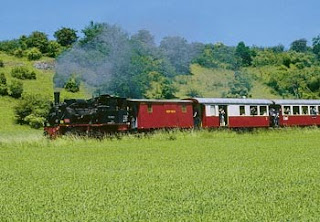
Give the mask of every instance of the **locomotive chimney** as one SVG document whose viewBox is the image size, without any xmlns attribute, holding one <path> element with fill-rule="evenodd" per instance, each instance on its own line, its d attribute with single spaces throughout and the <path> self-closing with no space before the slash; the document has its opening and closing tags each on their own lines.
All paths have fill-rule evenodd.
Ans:
<svg viewBox="0 0 320 222">
<path fill-rule="evenodd" d="M 60 92 L 54 92 L 54 104 L 56 105 L 60 103 Z"/>
</svg>

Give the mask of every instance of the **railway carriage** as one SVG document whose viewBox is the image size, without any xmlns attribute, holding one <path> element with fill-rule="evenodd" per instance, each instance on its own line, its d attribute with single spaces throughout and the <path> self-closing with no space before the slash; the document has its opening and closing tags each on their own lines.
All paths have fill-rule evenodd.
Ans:
<svg viewBox="0 0 320 222">
<path fill-rule="evenodd" d="M 273 100 L 274 104 L 274 105 L 279 111 L 279 125 L 282 126 L 303 126 L 320 125 L 320 118 L 319 114 L 320 108 L 320 100 Z"/>
<path fill-rule="evenodd" d="M 272 100 L 258 99 L 245 99 L 223 98 L 194 98 L 193 100 L 195 103 L 195 112 L 199 112 L 199 116 L 201 121 L 201 126 L 204 128 L 216 128 L 220 127 L 239 128 L 264 127 L 269 127 L 270 123 L 269 112 L 269 107 L 272 103 Z"/>
<path fill-rule="evenodd" d="M 139 131 L 144 130 L 156 129 L 169 128 L 193 128 L 193 109 L 191 100 L 163 100 L 141 99 L 128 99 L 129 107 L 129 118 L 131 129 L 135 129 Z"/>
</svg>

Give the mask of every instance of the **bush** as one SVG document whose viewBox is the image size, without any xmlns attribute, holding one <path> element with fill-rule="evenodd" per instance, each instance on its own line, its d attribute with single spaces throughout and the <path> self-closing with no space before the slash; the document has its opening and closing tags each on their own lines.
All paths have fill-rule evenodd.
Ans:
<svg viewBox="0 0 320 222">
<path fill-rule="evenodd" d="M 50 57 L 54 57 L 53 58 L 58 56 L 61 53 L 62 49 L 61 45 L 55 41 L 50 41 L 48 47 L 48 51 L 47 55 Z"/>
<path fill-rule="evenodd" d="M 30 115 L 29 115 L 25 118 L 25 122 L 29 124 L 32 128 L 39 129 L 39 128 L 44 126 L 44 124 L 45 118 L 43 117 L 38 117 L 32 114 Z"/>
<path fill-rule="evenodd" d="M 11 40 L 3 41 L 0 41 L 0 51 L 2 51 L 6 52 L 10 54 L 12 54 L 14 51 L 15 50 L 20 47 L 19 42 L 19 40 L 15 39 Z"/>
<path fill-rule="evenodd" d="M 0 95 L 4 96 L 7 95 L 8 95 L 8 89 L 5 75 L 3 74 L 5 73 L 0 73 Z"/>
<path fill-rule="evenodd" d="M 13 80 L 9 88 L 10 88 L 10 96 L 14 98 L 20 98 L 23 92 L 23 86 L 22 82 L 15 80 Z"/>
<path fill-rule="evenodd" d="M 1 59 L 0 62 L 0 67 L 4 67 L 4 63 Z"/>
<path fill-rule="evenodd" d="M 8 89 L 7 85 L 0 84 L 0 96 L 3 96 L 8 95 Z"/>
<path fill-rule="evenodd" d="M 6 85 L 7 83 L 6 77 L 5 77 L 4 73 L 0 73 L 0 84 Z"/>
<path fill-rule="evenodd" d="M 27 69 L 29 68 L 23 67 L 16 67 L 11 70 L 11 75 L 12 77 L 24 80 L 27 79 L 36 79 L 36 73 L 34 71 Z"/>
<path fill-rule="evenodd" d="M 64 87 L 68 92 L 72 92 L 74 93 L 79 91 L 79 85 L 80 85 L 79 83 L 74 76 L 72 76 L 65 85 Z"/>
<path fill-rule="evenodd" d="M 186 93 L 186 96 L 191 97 L 201 97 L 202 95 L 202 93 L 197 89 L 193 88 L 189 88 Z"/>
<path fill-rule="evenodd" d="M 26 40 L 24 40 L 28 48 L 37 48 L 39 52 L 39 49 L 41 53 L 46 53 L 48 49 L 48 45 L 49 43 L 48 39 L 47 34 L 42 32 L 37 31 L 33 31 L 29 36 L 24 39 Z"/>
<path fill-rule="evenodd" d="M 15 108 L 15 112 L 18 123 L 23 124 L 27 124 L 31 126 L 33 128 L 38 128 L 42 127 L 45 119 L 49 111 L 50 107 L 50 102 L 42 96 L 40 95 L 25 95 Z"/>
<path fill-rule="evenodd" d="M 13 55 L 19 58 L 22 58 L 24 54 L 24 53 L 23 49 L 19 48 L 20 49 L 16 49 L 13 53 Z"/>
<path fill-rule="evenodd" d="M 42 56 L 42 54 L 38 48 L 31 48 L 29 51 L 28 49 L 26 53 L 28 60 L 37 60 L 41 58 Z"/>
</svg>

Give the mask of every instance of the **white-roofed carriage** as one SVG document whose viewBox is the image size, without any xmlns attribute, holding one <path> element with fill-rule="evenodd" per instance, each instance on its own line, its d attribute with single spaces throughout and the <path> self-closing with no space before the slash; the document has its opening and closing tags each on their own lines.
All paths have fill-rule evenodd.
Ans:
<svg viewBox="0 0 320 222">
<path fill-rule="evenodd" d="M 247 99 L 225 98 L 193 98 L 192 100 L 195 102 L 194 107 L 195 112 L 199 115 L 200 123 L 203 128 L 216 128 L 220 127 L 239 128 L 266 127 L 270 126 L 269 110 L 269 106 L 274 103 L 270 100 L 262 99 Z"/>
</svg>

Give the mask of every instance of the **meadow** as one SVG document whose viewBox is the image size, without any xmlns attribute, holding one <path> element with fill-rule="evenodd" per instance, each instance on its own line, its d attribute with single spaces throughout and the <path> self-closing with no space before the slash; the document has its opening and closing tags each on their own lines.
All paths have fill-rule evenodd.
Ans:
<svg viewBox="0 0 320 222">
<path fill-rule="evenodd" d="M 116 140 L 112 138 L 101 140 L 71 137 L 49 140 L 41 136 L 39 131 L 26 132 L 19 136 L 13 134 L 0 137 L 0 221 L 232 221 L 317 221 L 320 217 L 320 170 L 319 128 L 294 128 L 290 129 L 258 130 L 251 132 L 211 131 L 161 132 L 145 135 L 128 135 Z"/>
</svg>

